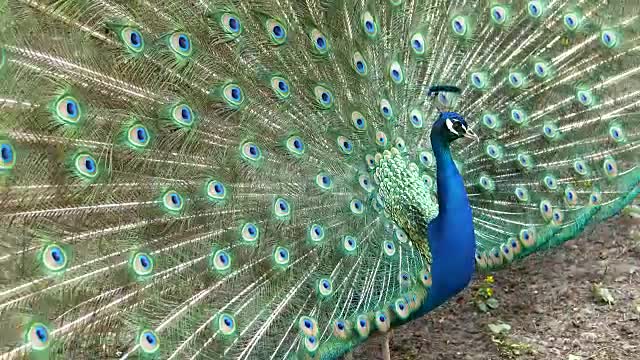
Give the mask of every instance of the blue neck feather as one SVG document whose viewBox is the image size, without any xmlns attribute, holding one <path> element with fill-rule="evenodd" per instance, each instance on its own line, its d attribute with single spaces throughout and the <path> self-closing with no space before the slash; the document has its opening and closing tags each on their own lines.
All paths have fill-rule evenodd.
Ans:
<svg viewBox="0 0 640 360">
<path fill-rule="evenodd" d="M 453 160 L 448 142 L 440 136 L 432 135 L 431 139 L 432 147 L 436 160 L 437 191 L 439 207 L 439 214 L 428 226 L 428 239 L 433 261 L 431 265 L 432 286 L 429 292 L 427 301 L 418 312 L 423 314 L 439 306 L 465 288 L 469 282 L 475 269 L 475 241 L 472 218 L 472 212 L 465 189 L 463 180 Z"/>
</svg>

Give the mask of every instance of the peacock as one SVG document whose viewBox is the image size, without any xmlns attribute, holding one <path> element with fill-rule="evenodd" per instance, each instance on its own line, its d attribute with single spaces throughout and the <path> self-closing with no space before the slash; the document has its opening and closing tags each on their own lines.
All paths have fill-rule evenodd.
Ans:
<svg viewBox="0 0 640 360">
<path fill-rule="evenodd" d="M 632 0 L 0 0 L 0 359 L 335 359 L 367 339 L 426 314 L 466 287 L 475 272 L 495 269 L 575 237 L 586 228 L 618 213 L 640 194 L 640 1 Z"/>
</svg>

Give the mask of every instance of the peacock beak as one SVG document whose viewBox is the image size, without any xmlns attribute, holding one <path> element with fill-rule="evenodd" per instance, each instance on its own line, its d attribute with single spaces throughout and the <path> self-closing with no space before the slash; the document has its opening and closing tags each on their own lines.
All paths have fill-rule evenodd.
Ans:
<svg viewBox="0 0 640 360">
<path fill-rule="evenodd" d="M 469 128 L 467 129 L 465 129 L 465 131 L 463 134 L 464 137 L 479 142 L 479 138 L 477 134 L 476 134 Z"/>
</svg>

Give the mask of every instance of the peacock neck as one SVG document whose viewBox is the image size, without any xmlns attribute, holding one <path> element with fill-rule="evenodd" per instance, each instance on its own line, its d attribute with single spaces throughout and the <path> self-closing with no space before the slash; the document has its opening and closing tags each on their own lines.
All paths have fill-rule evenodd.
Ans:
<svg viewBox="0 0 640 360">
<path fill-rule="evenodd" d="M 432 148 L 435 156 L 437 169 L 436 173 L 439 214 L 428 226 L 427 233 L 433 260 L 431 267 L 432 284 L 427 301 L 421 310 L 427 312 L 443 303 L 465 288 L 469 282 L 475 269 L 475 241 L 471 209 L 465 188 L 463 179 L 454 163 L 450 148 L 449 142 L 436 135 L 431 138 Z"/>
</svg>

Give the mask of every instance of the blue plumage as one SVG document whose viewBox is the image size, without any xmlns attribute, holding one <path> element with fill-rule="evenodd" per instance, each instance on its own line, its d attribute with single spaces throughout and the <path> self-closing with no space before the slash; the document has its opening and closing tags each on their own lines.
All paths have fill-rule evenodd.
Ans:
<svg viewBox="0 0 640 360">
<path fill-rule="evenodd" d="M 431 266 L 431 274 L 433 281 L 430 294 L 421 310 L 426 313 L 441 304 L 465 288 L 475 270 L 476 239 L 475 239 L 472 212 L 462 177 L 453 160 L 450 147 L 452 142 L 462 136 L 468 125 L 462 116 L 453 112 L 447 112 L 441 114 L 433 125 L 431 135 L 431 143 L 436 163 L 436 178 L 439 214 L 428 226 L 428 237 L 433 259 Z M 460 134 L 454 134 L 447 126 L 447 121 L 454 121 L 459 124 Z"/>
</svg>

